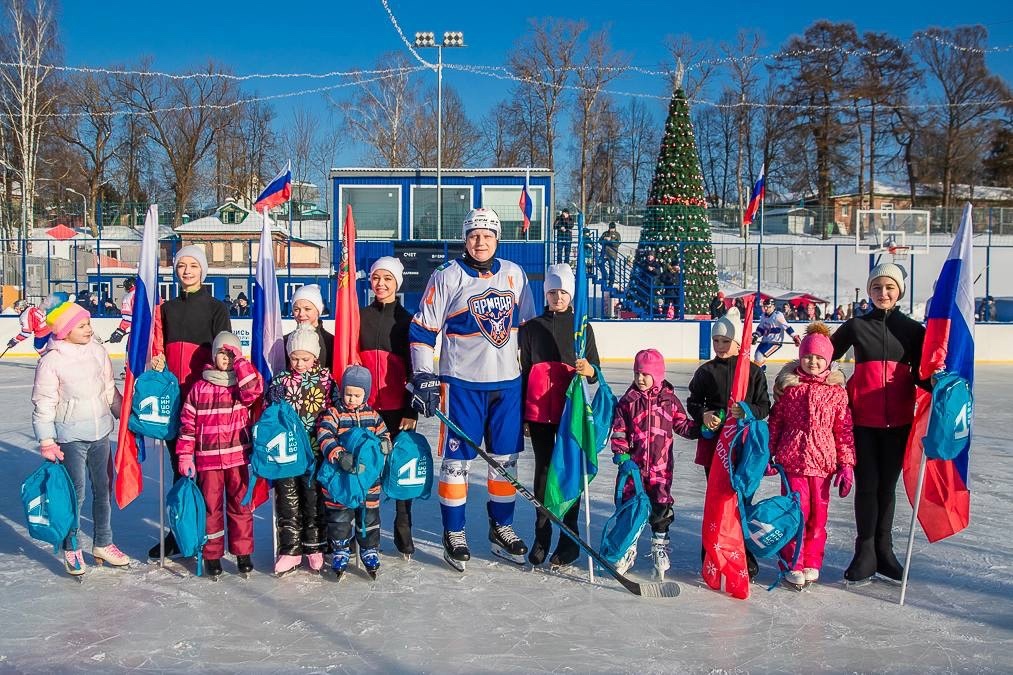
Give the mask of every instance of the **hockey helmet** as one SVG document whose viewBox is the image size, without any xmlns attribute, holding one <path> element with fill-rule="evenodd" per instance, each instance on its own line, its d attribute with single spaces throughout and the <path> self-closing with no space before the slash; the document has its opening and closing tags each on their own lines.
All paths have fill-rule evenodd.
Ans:
<svg viewBox="0 0 1013 675">
<path fill-rule="evenodd" d="M 475 229 L 486 229 L 490 230 L 494 233 L 497 240 L 499 240 L 501 235 L 501 222 L 496 212 L 488 208 L 477 208 L 471 210 L 466 216 L 463 223 L 463 238 L 466 239 L 471 231 Z"/>
<path fill-rule="evenodd" d="M 26 300 L 22 299 L 16 301 L 13 305 L 14 311 L 20 313 L 27 309 L 31 304 Z"/>
</svg>

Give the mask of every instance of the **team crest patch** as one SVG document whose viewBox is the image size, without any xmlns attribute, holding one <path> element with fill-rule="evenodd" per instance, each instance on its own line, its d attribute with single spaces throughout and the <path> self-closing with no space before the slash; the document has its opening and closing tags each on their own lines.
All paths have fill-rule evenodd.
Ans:
<svg viewBox="0 0 1013 675">
<path fill-rule="evenodd" d="M 511 332 L 512 314 L 515 303 L 513 293 L 496 289 L 489 289 L 480 295 L 469 298 L 468 303 L 469 309 L 476 321 L 482 334 L 497 348 L 503 347 L 509 340 Z"/>
</svg>

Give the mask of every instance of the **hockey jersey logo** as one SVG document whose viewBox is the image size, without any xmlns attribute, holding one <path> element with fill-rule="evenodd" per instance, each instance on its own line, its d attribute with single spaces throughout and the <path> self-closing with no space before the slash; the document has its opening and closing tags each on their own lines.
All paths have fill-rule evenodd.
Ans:
<svg viewBox="0 0 1013 675">
<path fill-rule="evenodd" d="M 470 311 L 483 335 L 497 348 L 501 348 L 509 342 L 512 325 L 512 317 L 515 304 L 513 293 L 492 288 L 479 295 L 468 298 L 468 306 Z"/>
</svg>

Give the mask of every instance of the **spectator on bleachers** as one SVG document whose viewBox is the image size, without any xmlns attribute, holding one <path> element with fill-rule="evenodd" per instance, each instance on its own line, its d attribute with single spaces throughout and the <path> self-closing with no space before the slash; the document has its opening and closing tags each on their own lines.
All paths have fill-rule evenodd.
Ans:
<svg viewBox="0 0 1013 675">
<path fill-rule="evenodd" d="M 832 320 L 837 321 L 844 321 L 845 319 L 846 311 L 843 305 L 838 305 L 832 315 Z"/>
<path fill-rule="evenodd" d="M 723 316 L 727 313 L 727 307 L 725 306 L 724 299 L 725 295 L 722 291 L 718 291 L 710 303 L 709 310 L 711 319 L 717 319 Z"/>
<path fill-rule="evenodd" d="M 240 292 L 237 296 L 232 308 L 232 316 L 239 318 L 248 318 L 251 316 L 250 311 L 249 302 L 247 297 L 244 292 Z"/>
<path fill-rule="evenodd" d="M 993 322 L 997 320 L 997 305 L 993 296 L 989 295 L 984 298 L 980 304 L 976 319 L 977 321 L 984 322 L 988 321 Z"/>
<path fill-rule="evenodd" d="M 872 310 L 867 299 L 863 298 L 855 308 L 854 307 L 853 314 L 854 318 L 860 317 L 867 314 Z"/>
</svg>

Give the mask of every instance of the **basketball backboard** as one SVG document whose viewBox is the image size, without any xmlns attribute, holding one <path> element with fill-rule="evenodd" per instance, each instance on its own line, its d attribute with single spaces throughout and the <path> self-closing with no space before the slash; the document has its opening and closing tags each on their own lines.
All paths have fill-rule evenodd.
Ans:
<svg viewBox="0 0 1013 675">
<path fill-rule="evenodd" d="M 856 253 L 877 255 L 890 254 L 897 260 L 902 260 L 911 255 L 928 254 L 930 249 L 930 212 L 926 210 L 865 209 L 856 211 Z"/>
</svg>

